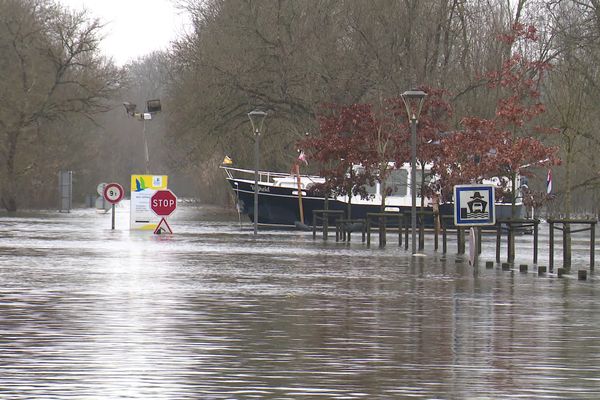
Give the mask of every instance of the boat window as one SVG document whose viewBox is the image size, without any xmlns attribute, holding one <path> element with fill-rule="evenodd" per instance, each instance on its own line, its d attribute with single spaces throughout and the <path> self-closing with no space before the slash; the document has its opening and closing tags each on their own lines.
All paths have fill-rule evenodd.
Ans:
<svg viewBox="0 0 600 400">
<path fill-rule="evenodd" d="M 421 185 L 422 181 L 423 171 L 422 169 L 417 169 L 416 174 L 416 179 L 417 193 L 418 197 L 421 192 Z M 424 185 L 427 186 L 429 185 L 432 179 L 432 175 L 430 170 L 425 170 L 425 176 Z"/>
<path fill-rule="evenodd" d="M 370 195 L 377 195 L 377 183 L 375 183 L 371 186 L 372 185 L 365 185 L 366 192 Z"/>
<path fill-rule="evenodd" d="M 408 175 L 408 171 L 404 169 L 399 169 L 397 170 L 392 170 L 387 179 L 386 180 L 386 188 L 390 191 L 388 196 L 396 196 L 398 197 L 407 195 Z"/>
</svg>

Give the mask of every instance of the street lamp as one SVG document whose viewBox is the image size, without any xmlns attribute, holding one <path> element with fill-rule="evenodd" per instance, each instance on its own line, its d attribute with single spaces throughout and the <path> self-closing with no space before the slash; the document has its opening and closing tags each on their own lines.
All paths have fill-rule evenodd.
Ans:
<svg viewBox="0 0 600 400">
<path fill-rule="evenodd" d="M 268 113 L 260 110 L 255 110 L 248 113 L 249 118 L 251 123 L 255 140 L 255 144 L 254 148 L 255 152 L 254 197 L 254 235 L 257 235 L 258 231 L 258 179 L 259 157 L 259 144 L 260 136 L 264 121 Z"/>
<path fill-rule="evenodd" d="M 146 120 L 152 120 L 152 115 L 161 111 L 161 104 L 159 99 L 155 99 L 146 101 L 146 112 L 137 112 L 137 105 L 133 103 L 125 102 L 123 104 L 126 110 L 127 115 L 131 116 L 143 122 L 143 130 L 142 130 L 145 153 L 145 171 L 147 175 L 149 172 L 149 153 L 147 140 L 146 135 Z"/>
<path fill-rule="evenodd" d="M 416 255 L 416 149 L 417 127 L 418 121 L 424 101 L 427 94 L 420 90 L 410 90 L 404 92 L 401 96 L 405 105 L 408 117 L 411 123 L 411 192 L 412 196 L 411 215 L 412 251 L 412 256 Z"/>
</svg>

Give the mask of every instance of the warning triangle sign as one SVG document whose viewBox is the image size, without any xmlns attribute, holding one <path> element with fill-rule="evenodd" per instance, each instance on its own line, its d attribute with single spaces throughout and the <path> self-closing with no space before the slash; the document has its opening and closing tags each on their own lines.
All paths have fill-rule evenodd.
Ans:
<svg viewBox="0 0 600 400">
<path fill-rule="evenodd" d="M 154 229 L 154 234 L 158 234 L 158 235 L 166 233 L 171 234 L 173 233 L 166 219 L 163 216 L 160 221 L 155 230 Z"/>
</svg>

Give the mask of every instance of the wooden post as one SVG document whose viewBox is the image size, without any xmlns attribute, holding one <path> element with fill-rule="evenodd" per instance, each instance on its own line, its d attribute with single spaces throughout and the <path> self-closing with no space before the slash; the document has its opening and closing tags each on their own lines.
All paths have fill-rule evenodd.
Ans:
<svg viewBox="0 0 600 400">
<path fill-rule="evenodd" d="M 409 224 L 406 224 L 405 233 L 405 250 L 408 250 L 409 242 Z M 405 216 L 407 215 L 406 213 Z"/>
<path fill-rule="evenodd" d="M 297 162 L 295 165 L 296 178 L 297 178 L 298 195 L 299 211 L 300 217 L 300 221 L 304 226 L 304 216 L 302 198 L 302 194 L 301 179 L 299 169 L 299 165 Z"/>
<path fill-rule="evenodd" d="M 446 254 L 447 252 L 447 230 L 445 224 L 444 224 L 442 228 L 442 236 L 443 254 Z"/>
<path fill-rule="evenodd" d="M 424 248 L 424 214 L 422 211 L 419 215 L 420 219 L 419 220 L 419 247 L 418 245 L 419 250 L 423 250 Z"/>
<path fill-rule="evenodd" d="M 463 227 L 461 227 L 458 229 L 459 235 L 459 254 L 464 254 L 466 249 L 465 231 Z"/>
<path fill-rule="evenodd" d="M 595 221 L 591 223 L 590 230 L 590 271 L 593 272 L 595 267 L 595 227 L 596 223 Z"/>
<path fill-rule="evenodd" d="M 549 222 L 550 226 L 549 239 L 549 271 L 553 273 L 554 267 L 554 222 Z"/>
<path fill-rule="evenodd" d="M 380 241 L 379 243 L 379 247 L 382 248 L 386 246 L 386 238 L 387 234 L 386 229 L 386 219 L 385 215 L 383 215 L 378 217 L 379 221 L 379 237 Z"/>
<path fill-rule="evenodd" d="M 497 222 L 496 241 L 496 263 L 500 263 L 500 256 L 501 236 L 501 222 Z"/>
<path fill-rule="evenodd" d="M 403 222 L 403 218 L 402 214 L 399 214 L 398 217 L 399 217 L 398 224 L 398 230 L 399 238 L 398 236 L 399 243 L 399 247 L 403 246 L 402 245 L 402 234 Z"/>
<path fill-rule="evenodd" d="M 570 272 L 571 266 L 571 239 L 570 226 L 570 222 L 563 222 L 563 265 L 566 270 Z"/>
<path fill-rule="evenodd" d="M 366 240 L 367 247 L 370 247 L 371 235 L 371 221 L 369 215 L 367 215 L 366 222 L 367 237 Z"/>
<path fill-rule="evenodd" d="M 434 225 L 434 250 L 437 251 L 439 246 L 438 239 L 439 234 L 440 230 L 440 223 L 439 202 L 439 198 L 437 194 L 433 194 L 432 199 L 433 203 L 432 207 L 433 211 Z"/>
<path fill-rule="evenodd" d="M 508 238 L 507 256 L 507 261 L 511 263 L 514 262 L 515 255 L 513 254 L 514 246 L 514 240 L 513 229 L 512 220 L 508 222 L 508 233 L 507 240 Z"/>
<path fill-rule="evenodd" d="M 538 249 L 539 229 L 539 220 L 535 219 L 534 222 L 534 235 L 533 242 L 534 240 L 533 247 L 533 263 L 537 265 L 538 257 Z"/>
</svg>

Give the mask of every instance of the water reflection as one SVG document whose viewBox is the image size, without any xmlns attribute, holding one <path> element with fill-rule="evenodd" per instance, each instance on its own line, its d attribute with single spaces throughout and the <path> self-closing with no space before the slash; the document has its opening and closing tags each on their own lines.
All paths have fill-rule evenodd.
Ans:
<svg viewBox="0 0 600 400">
<path fill-rule="evenodd" d="M 53 213 L 3 218 L 0 235 L 0 399 L 76 398 L 81 399 L 270 399 L 507 398 L 594 398 L 600 396 L 600 348 L 597 283 L 508 272 L 480 267 L 476 273 L 450 251 L 447 256 L 429 251 L 427 258 L 414 260 L 396 246 L 368 249 L 358 241 L 349 245 L 315 241 L 306 233 L 267 231 L 254 238 L 249 227 L 241 233 L 234 217 L 227 223 L 207 210 L 183 209 L 176 218 L 173 237 L 128 232 L 126 210 L 119 211 L 116 231 L 110 231 L 110 216 L 83 211 L 59 215 Z M 493 249 L 486 249 L 483 258 L 493 259 Z"/>
</svg>

